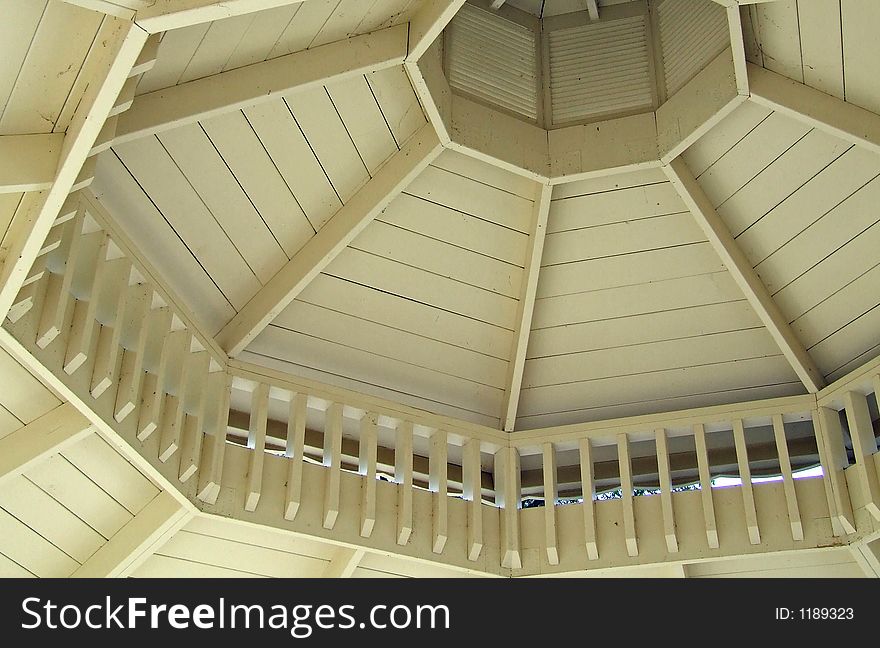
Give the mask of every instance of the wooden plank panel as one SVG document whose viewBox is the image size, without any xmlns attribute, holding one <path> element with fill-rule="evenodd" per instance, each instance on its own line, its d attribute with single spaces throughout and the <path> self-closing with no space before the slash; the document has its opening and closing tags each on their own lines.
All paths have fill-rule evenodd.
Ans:
<svg viewBox="0 0 880 648">
<path fill-rule="evenodd" d="M 220 329 L 235 313 L 234 308 L 197 257 L 187 246 L 115 154 L 109 153 L 99 157 L 96 181 L 92 186 L 96 197 L 121 224 L 133 239 L 144 242 L 141 249 L 145 257 L 160 274 L 162 278 L 193 310 L 194 315 L 204 324 L 207 332 L 212 333 Z"/>
<path fill-rule="evenodd" d="M 4 510 L 0 508 L 0 553 L 35 575 L 39 577 L 65 577 L 70 575 L 79 565 L 76 561 L 41 536 Z"/>
<path fill-rule="evenodd" d="M 372 176 L 382 163 L 399 150 L 388 126 L 367 82 L 365 77 L 361 76 L 327 86 L 326 90 L 356 149 L 368 172 Z"/>
<path fill-rule="evenodd" d="M 110 538 L 126 523 L 133 517 L 119 502 L 114 499 L 61 455 L 55 455 L 28 471 L 25 476 L 106 538 Z"/>
<path fill-rule="evenodd" d="M 23 62 L 14 86 L 0 118 L 0 135 L 13 134 L 47 133 L 52 131 L 84 62 L 104 16 L 63 2 L 50 2 L 46 7 L 26 57 Z"/>
<path fill-rule="evenodd" d="M 433 161 L 432 165 L 463 177 L 470 178 L 481 183 L 521 197 L 533 201 L 535 194 L 534 181 L 524 176 L 513 173 L 496 165 L 490 164 L 471 156 L 460 153 L 451 149 L 446 149 Z M 566 189 L 571 185 L 565 184 Z"/>
<path fill-rule="evenodd" d="M 625 188 L 597 193 L 560 197 L 559 192 L 555 189 L 548 224 L 548 236 L 560 232 L 614 223 L 626 223 L 630 221 L 664 215 L 679 213 L 686 211 L 681 199 L 669 182 L 659 182 L 647 185 Z"/>
<path fill-rule="evenodd" d="M 386 223 L 467 249 L 489 257 L 522 267 L 524 263 L 528 236 L 520 232 L 497 225 L 479 218 L 409 194 L 403 193 L 395 199 L 376 220 Z"/>
<path fill-rule="evenodd" d="M 116 152 L 169 224 L 221 289 L 226 297 L 239 310 L 260 287 L 259 281 L 228 237 L 157 138 L 153 137 L 135 141 L 116 148 Z"/>
<path fill-rule="evenodd" d="M 581 322 L 587 322 L 672 309 L 742 300 L 742 293 L 728 273 L 724 271 L 634 285 L 621 287 L 614 290 L 598 290 L 537 300 L 533 320 L 533 330 Z"/>
<path fill-rule="evenodd" d="M 22 475 L 4 483 L 0 493 L 0 506 L 5 511 L 19 520 L 79 563 L 83 563 L 87 559 L 105 543 L 105 539 L 97 532 Z"/>
<path fill-rule="evenodd" d="M 770 110 L 754 102 L 748 101 L 740 105 L 732 113 L 684 152 L 682 156 L 695 177 L 699 177 L 729 151 L 733 148 L 771 114 Z"/>
<path fill-rule="evenodd" d="M 202 40 L 210 27 L 210 23 L 203 23 L 164 32 L 160 45 L 156 63 L 152 69 L 143 75 L 139 82 L 137 89 L 137 94 L 142 94 L 173 86 L 177 84 L 187 65 L 194 55 Z"/>
<path fill-rule="evenodd" d="M 327 268 L 326 274 L 367 285 L 483 321 L 500 327 L 511 328 L 515 314 L 516 300 L 481 289 L 465 285 L 420 269 L 408 267 L 383 258 L 365 253 L 350 247 L 343 251 Z"/>
<path fill-rule="evenodd" d="M 421 336 L 480 353 L 498 359 L 507 360 L 512 341 L 511 331 L 445 310 L 372 288 L 325 274 L 320 274 L 301 294 L 298 301 L 323 307 L 395 329 L 408 331 Z M 283 311 L 277 320 L 280 325 L 288 320 Z"/>
<path fill-rule="evenodd" d="M 876 333 L 880 320 L 880 307 L 874 306 L 809 349 L 820 367 L 827 372 L 830 380 L 839 378 L 877 356 L 880 351 L 880 345 L 876 345 Z"/>
<path fill-rule="evenodd" d="M 847 197 L 853 194 L 880 174 L 880 157 L 860 147 L 853 147 L 808 181 L 791 196 L 771 210 L 762 218 L 737 237 L 737 242 L 755 267 L 837 206 Z"/>
<path fill-rule="evenodd" d="M 245 14 L 211 22 L 208 28 L 192 56 L 187 63 L 176 83 L 182 83 L 207 76 L 219 73 L 225 69 L 226 63 L 232 52 L 245 35 L 253 20 L 253 14 Z"/>
<path fill-rule="evenodd" d="M 366 77 L 399 148 L 426 123 L 426 119 L 404 68 L 402 66 L 389 68 L 369 74 Z"/>
<path fill-rule="evenodd" d="M 0 577 L 5 578 L 36 578 L 35 574 L 29 571 L 11 559 L 0 553 Z"/>
<path fill-rule="evenodd" d="M 160 554 L 155 554 L 133 572 L 132 577 L 139 578 L 265 578 L 265 576 L 237 569 L 229 569 L 203 563 Z"/>
<path fill-rule="evenodd" d="M 613 348 L 735 331 L 762 326 L 749 303 L 743 300 L 652 313 L 632 315 L 627 317 L 579 323 L 555 328 L 533 330 L 529 339 L 528 359 L 553 357 L 578 352 Z"/>
<path fill-rule="evenodd" d="M 843 39 L 832 37 L 841 32 L 841 0 L 799 0 L 797 4 L 798 22 L 803 67 L 804 83 L 827 94 L 844 99 Z"/>
<path fill-rule="evenodd" d="M 200 125 L 196 124 L 175 129 L 161 134 L 159 138 L 163 146 L 223 231 L 238 251 L 250 270 L 262 284 L 266 283 L 288 259 L 269 229 Z"/>
<path fill-rule="evenodd" d="M 780 0 L 772 3 L 761 3 L 755 8 L 758 21 L 758 35 L 763 55 L 764 67 L 801 83 L 804 79 L 798 19 L 798 2 L 794 0 Z"/>
<path fill-rule="evenodd" d="M 716 363 L 734 362 L 745 359 L 777 356 L 779 348 L 764 327 L 746 330 L 630 346 L 621 348 L 574 353 L 568 355 L 536 359 L 527 362 L 524 379 L 524 388 L 601 379 Z"/>
<path fill-rule="evenodd" d="M 266 60 L 269 54 L 295 16 L 302 3 L 294 3 L 256 12 L 251 14 L 252 20 L 244 34 L 227 59 L 223 67 L 224 71 L 241 67 Z"/>
<path fill-rule="evenodd" d="M 23 3 L 17 0 L 1 0 L 0 5 L 0 12 L 5 18 L 0 25 L 0 42 L 4 42 L 4 64 L 0 70 L 0 116 L 3 113 L 20 72 L 49 0 Z"/>
<path fill-rule="evenodd" d="M 326 88 L 321 88 L 293 93 L 284 99 L 311 148 L 331 182 L 342 203 L 347 202 L 362 185 L 366 183 L 370 176 L 349 134 L 334 107 Z"/>
<path fill-rule="evenodd" d="M 292 257 L 315 232 L 300 206 L 251 126 L 240 110 L 231 113 L 206 120 L 201 125 L 257 211 L 288 258 Z"/>
<path fill-rule="evenodd" d="M 654 250 L 650 250 L 542 268 L 537 295 L 538 299 L 550 298 L 594 291 L 623 288 L 724 271 L 724 265 L 712 246 L 707 241 Z M 668 308 L 675 308 L 675 302 L 668 304 Z"/>
<path fill-rule="evenodd" d="M 24 423 L 17 418 L 7 409 L 2 405 L 0 405 L 0 439 L 1 439 L 24 426 Z"/>
<path fill-rule="evenodd" d="M 849 143 L 821 131 L 813 130 L 774 161 L 718 209 L 719 214 L 735 237 L 790 197 L 808 181 L 851 148 Z"/>
<path fill-rule="evenodd" d="M 273 322 L 273 326 L 281 327 L 342 345 L 350 346 L 381 356 L 405 361 L 423 367 L 503 389 L 506 372 L 507 361 L 487 357 L 470 351 L 431 340 L 415 334 L 384 326 L 299 301 L 295 301 Z"/>
<path fill-rule="evenodd" d="M 880 114 L 880 93 L 876 81 L 876 70 L 872 63 L 880 58 L 880 41 L 876 37 L 876 27 L 880 22 L 880 7 L 877 3 L 864 0 L 841 0 L 841 16 L 845 85 L 845 99 L 872 112 Z"/>
<path fill-rule="evenodd" d="M 66 459 L 121 504 L 134 516 L 158 495 L 158 488 L 154 485 L 136 468 L 99 436 L 94 433 L 62 453 Z"/>
<path fill-rule="evenodd" d="M 319 229 L 343 205 L 287 106 L 282 100 L 257 105 L 243 111 L 246 117 L 315 230 Z"/>
<path fill-rule="evenodd" d="M 253 352 L 383 387 L 401 391 L 487 414 L 495 414 L 500 404 L 502 390 L 419 367 L 400 360 L 386 358 L 350 347 L 270 326 L 247 348 Z"/>
</svg>

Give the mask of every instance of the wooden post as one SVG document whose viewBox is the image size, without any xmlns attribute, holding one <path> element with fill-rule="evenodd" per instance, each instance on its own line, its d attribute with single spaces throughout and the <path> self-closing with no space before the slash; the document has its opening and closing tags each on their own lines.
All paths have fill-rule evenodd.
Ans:
<svg viewBox="0 0 880 648">
<path fill-rule="evenodd" d="M 843 432 L 838 411 L 824 407 L 819 407 L 814 414 L 814 424 L 824 442 L 829 464 L 829 468 L 826 478 L 830 480 L 838 521 L 845 533 L 850 534 L 856 533 L 855 519 L 845 473 L 845 469 L 850 465 L 844 444 Z"/>
<path fill-rule="evenodd" d="M 775 439 L 785 495 L 793 540 L 800 541 L 804 539 L 803 527 L 798 505 L 785 432 L 783 419 L 781 414 L 775 414 L 772 418 Z"/>
<path fill-rule="evenodd" d="M 748 529 L 750 543 L 754 545 L 760 544 L 760 533 L 758 524 L 746 442 L 742 420 L 733 420 L 733 431 L 736 449 L 744 506 L 746 524 Z"/>
<path fill-rule="evenodd" d="M 556 501 L 558 497 L 558 484 L 556 470 L 556 459 L 553 444 L 545 441 L 542 448 L 542 460 L 544 487 L 544 513 L 546 548 L 547 560 L 550 565 L 559 565 L 559 550 L 557 534 L 556 511 Z"/>
<path fill-rule="evenodd" d="M 874 460 L 874 456 L 878 451 L 878 447 L 874 433 L 866 396 L 859 392 L 849 391 L 844 394 L 845 409 L 855 457 L 855 471 L 865 499 L 865 507 L 876 520 L 880 520 L 880 480 Z"/>
<path fill-rule="evenodd" d="M 711 487 L 711 475 L 706 442 L 704 424 L 695 424 L 693 428 L 698 467 L 700 479 L 701 495 L 708 546 L 715 549 L 719 548 L 719 540 L 714 509 L 714 504 Z"/>
<path fill-rule="evenodd" d="M 132 276 L 132 268 L 129 259 L 123 259 L 119 262 L 122 266 L 121 278 L 112 325 L 103 326 L 99 334 L 92 380 L 91 392 L 93 397 L 97 399 L 116 381 L 118 374 L 122 335 L 131 306 L 129 289 Z"/>
<path fill-rule="evenodd" d="M 377 414 L 373 412 L 366 412 L 361 420 L 359 446 L 359 472 L 363 477 L 361 503 L 361 512 L 360 533 L 361 537 L 370 537 L 375 526 L 376 519 L 377 455 Z"/>
<path fill-rule="evenodd" d="M 297 393 L 291 395 L 288 418 L 287 429 L 286 449 L 285 454 L 288 459 L 288 473 L 286 489 L 285 519 L 294 520 L 302 503 L 302 477 L 304 458 L 304 445 L 308 398 L 307 394 Z"/>
<path fill-rule="evenodd" d="M 84 218 L 84 211 L 80 208 L 73 220 L 69 222 L 65 230 L 60 248 L 65 257 L 63 273 L 59 276 L 55 274 L 51 277 L 44 302 L 37 334 L 36 345 L 43 349 L 63 331 L 69 324 L 68 317 L 72 303 L 71 292 L 73 277 L 77 266 L 82 243 L 82 229 Z"/>
<path fill-rule="evenodd" d="M 209 504 L 215 504 L 220 491 L 225 454 L 228 425 L 230 395 L 232 383 L 232 376 L 224 372 L 213 373 L 214 383 L 212 390 L 215 405 L 217 410 L 212 437 L 207 442 L 203 444 L 199 475 L 197 496 L 200 500 Z"/>
<path fill-rule="evenodd" d="M 521 507 L 521 489 L 520 456 L 516 447 L 503 447 L 495 453 L 495 480 L 496 502 L 500 508 L 501 518 L 501 545 L 502 567 L 513 569 L 522 569 L 519 511 Z"/>
<path fill-rule="evenodd" d="M 343 416 L 343 403 L 333 402 L 327 409 L 325 415 L 325 421 L 323 455 L 323 464 L 327 469 L 325 482 L 323 526 L 327 529 L 333 529 L 339 514 L 340 502 L 341 458 Z"/>
<path fill-rule="evenodd" d="M 89 291 L 88 302 L 77 302 L 75 309 L 74 316 L 65 356 L 64 371 L 71 376 L 85 361 L 92 350 L 95 333 L 99 326 L 97 322 L 97 311 L 103 287 L 108 275 L 109 270 L 107 256 L 110 243 L 109 235 L 105 233 L 97 250 L 95 270 L 92 275 Z"/>
<path fill-rule="evenodd" d="M 597 560 L 599 556 L 595 515 L 595 498 L 594 471 L 591 442 L 589 438 L 579 439 L 579 451 L 583 504 L 582 502 L 585 536 L 585 544 L 589 560 Z"/>
<path fill-rule="evenodd" d="M 266 433 L 268 419 L 269 385 L 265 383 L 258 383 L 253 392 L 249 424 L 248 446 L 250 450 L 249 464 L 246 495 L 244 507 L 246 511 L 255 511 L 259 502 L 262 490 L 263 468 L 265 455 Z"/>
<path fill-rule="evenodd" d="M 632 470 L 628 437 L 627 433 L 620 433 L 617 437 L 618 458 L 621 484 L 623 522 L 626 546 L 628 555 L 632 557 L 638 556 L 638 547 L 636 526 L 633 501 L 634 494 L 633 489 Z"/>
<path fill-rule="evenodd" d="M 398 485 L 397 538 L 397 544 L 404 545 L 408 542 L 413 526 L 413 506 L 412 501 L 413 479 L 413 423 L 409 421 L 402 421 L 397 428 L 395 451 L 395 481 Z"/>
<path fill-rule="evenodd" d="M 466 441 L 463 447 L 463 496 L 468 502 L 467 525 L 467 542 L 468 560 L 473 561 L 478 561 L 483 545 L 482 492 L 482 478 L 481 445 L 479 440 L 471 438 Z"/>
<path fill-rule="evenodd" d="M 430 441 L 429 472 L 429 489 L 432 493 L 433 503 L 432 509 L 433 529 L 433 536 L 432 549 L 434 553 L 441 554 L 445 547 L 448 537 L 448 485 L 447 481 L 448 463 L 448 438 L 445 430 L 439 429 L 433 432 Z"/>
<path fill-rule="evenodd" d="M 661 493 L 661 504 L 663 519 L 664 532 L 667 548 L 670 553 L 677 553 L 679 548 L 675 524 L 673 502 L 671 489 L 672 485 L 666 429 L 658 427 L 655 431 L 659 478 Z"/>
</svg>

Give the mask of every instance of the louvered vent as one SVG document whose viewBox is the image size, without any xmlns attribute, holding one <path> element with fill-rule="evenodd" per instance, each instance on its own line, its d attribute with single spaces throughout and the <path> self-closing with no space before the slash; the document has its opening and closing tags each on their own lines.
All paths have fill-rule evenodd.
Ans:
<svg viewBox="0 0 880 648">
<path fill-rule="evenodd" d="M 452 88 L 484 100 L 531 119 L 537 119 L 537 65 L 536 36 L 533 31 L 487 11 L 465 4 L 455 17 L 446 33 L 447 63 L 447 77 Z"/>
<path fill-rule="evenodd" d="M 624 112 L 653 106 L 653 99 L 645 16 L 636 16 L 623 19 L 605 21 L 554 31 L 549 33 L 550 83 L 553 124 L 557 125 L 607 114 Z"/>
<path fill-rule="evenodd" d="M 706 0 L 663 0 L 657 10 L 667 96 L 671 96 L 690 80 L 729 45 L 729 32 L 725 9 L 717 3 Z"/>
</svg>

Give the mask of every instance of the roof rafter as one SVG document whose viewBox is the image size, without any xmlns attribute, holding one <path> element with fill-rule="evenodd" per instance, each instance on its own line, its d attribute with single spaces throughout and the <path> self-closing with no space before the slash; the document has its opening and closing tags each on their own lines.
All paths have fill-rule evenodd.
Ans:
<svg viewBox="0 0 880 648">
<path fill-rule="evenodd" d="M 410 26 L 409 52 L 407 56 L 407 61 L 415 62 L 422 56 L 440 35 L 443 30 L 451 21 L 455 15 L 464 4 L 466 0 L 425 0 L 424 5 L 411 19 Z"/>
<path fill-rule="evenodd" d="M 300 4 L 306 0 L 154 0 L 149 7 L 138 10 L 135 20 L 138 25 L 149 33 L 153 33 L 195 25 L 240 15 L 287 5 Z M 112 4 L 131 4 L 133 0 L 112 0 Z"/>
<path fill-rule="evenodd" d="M 551 200 L 552 190 L 551 185 L 541 184 L 537 186 L 537 193 L 534 205 L 534 216 L 524 270 L 524 274 L 517 311 L 511 357 L 508 367 L 508 373 L 501 417 L 504 431 L 513 431 L 515 423 L 533 314 Z"/>
<path fill-rule="evenodd" d="M 803 345 L 793 332 L 788 322 L 772 298 L 769 292 L 738 245 L 723 221 L 683 160 L 680 156 L 662 168 L 736 282 L 798 376 L 810 393 L 817 393 L 825 384 L 824 378 Z"/>
<path fill-rule="evenodd" d="M 305 90 L 343 79 L 357 76 L 402 64 L 407 52 L 407 25 L 400 25 L 228 71 L 138 96 L 129 111 L 120 116 L 114 140 L 116 144 L 161 132 L 210 117 L 273 100 L 299 90 Z"/>
<path fill-rule="evenodd" d="M 375 174 L 318 232 L 242 309 L 218 334 L 217 341 L 230 356 L 237 355 L 307 286 L 312 279 L 322 272 L 381 211 L 423 170 L 440 154 L 442 146 L 432 126 L 427 123 L 405 143 L 401 150 L 389 159 Z"/>
<path fill-rule="evenodd" d="M 13 135 L 0 136 L 0 193 L 38 191 L 50 188 L 53 181 L 60 157 L 64 135 L 59 132 L 49 134 Z"/>
<path fill-rule="evenodd" d="M 757 103 L 859 146 L 880 154 L 880 116 L 857 106 L 761 67 L 749 63 L 748 70 L 751 99 Z"/>
<path fill-rule="evenodd" d="M 98 57 L 94 76 L 76 110 L 65 134 L 51 187 L 34 198 L 27 207 L 16 213 L 10 226 L 7 240 L 11 241 L 0 275 L 0 318 L 5 316 L 34 262 L 47 235 L 69 194 L 75 185 L 84 165 L 134 66 L 148 37 L 146 32 L 131 22 L 108 15 L 102 23 L 89 55 Z"/>
<path fill-rule="evenodd" d="M 183 506 L 181 502 L 167 492 L 162 491 L 128 522 L 70 576 L 74 578 L 106 578 L 127 576 L 145 561 L 193 517 L 194 513 Z"/>
</svg>

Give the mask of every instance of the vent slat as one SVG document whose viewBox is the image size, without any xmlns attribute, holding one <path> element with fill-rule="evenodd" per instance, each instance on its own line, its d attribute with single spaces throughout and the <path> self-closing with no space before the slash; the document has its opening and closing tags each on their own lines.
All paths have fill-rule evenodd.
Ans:
<svg viewBox="0 0 880 648">
<path fill-rule="evenodd" d="M 695 3 L 691 0 L 664 0 L 658 7 L 658 20 L 664 70 L 664 79 L 667 96 L 671 96 L 679 90 L 729 45 L 729 33 L 725 9 L 721 5 L 712 2 Z"/>
</svg>

